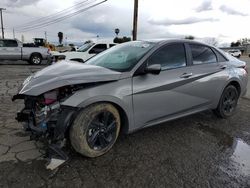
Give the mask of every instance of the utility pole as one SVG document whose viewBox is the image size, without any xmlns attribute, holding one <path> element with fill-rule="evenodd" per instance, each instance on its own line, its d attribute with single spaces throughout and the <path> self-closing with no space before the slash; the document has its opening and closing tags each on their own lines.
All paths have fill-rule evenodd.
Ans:
<svg viewBox="0 0 250 188">
<path fill-rule="evenodd" d="M 45 34 L 44 32 L 45 36 L 46 44 L 47 42 L 47 32 L 45 30 Z"/>
<path fill-rule="evenodd" d="M 4 38 L 4 31 L 3 22 L 3 18 L 2 11 L 7 9 L 3 8 L 0 8 L 1 22 L 2 36 L 3 40 Z"/>
<path fill-rule="evenodd" d="M 15 39 L 15 31 L 13 27 L 13 39 Z"/>
<path fill-rule="evenodd" d="M 138 0 L 134 0 L 134 10 L 133 25 L 133 40 L 137 40 L 137 28 L 138 14 Z"/>
</svg>

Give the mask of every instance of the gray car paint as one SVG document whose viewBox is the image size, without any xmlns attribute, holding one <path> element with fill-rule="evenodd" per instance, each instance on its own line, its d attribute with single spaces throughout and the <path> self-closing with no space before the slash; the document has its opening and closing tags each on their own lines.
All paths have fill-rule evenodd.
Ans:
<svg viewBox="0 0 250 188">
<path fill-rule="evenodd" d="M 83 83 L 112 81 L 120 79 L 121 73 L 110 70 L 102 67 L 83 64 L 81 63 L 63 61 L 47 67 L 38 72 L 30 77 L 28 82 L 24 82 L 23 86 L 19 93 L 32 96 L 36 96 L 53 89 L 68 85 L 80 84 Z"/>
<path fill-rule="evenodd" d="M 230 58 L 229 61 L 223 62 L 190 66 L 190 57 L 188 57 L 188 66 L 176 69 L 161 71 L 159 75 L 146 74 L 142 75 L 136 75 L 136 71 L 144 64 L 146 60 L 154 51 L 163 46 L 174 43 L 198 43 L 184 40 L 167 40 L 169 41 L 158 42 L 155 47 L 148 52 L 137 64 L 131 71 L 122 73 L 109 70 L 101 67 L 86 65 L 78 63 L 71 63 L 63 62 L 50 66 L 35 74 L 23 87 L 19 94 L 36 96 L 53 89 L 66 85 L 111 81 L 92 87 L 87 87 L 84 89 L 77 91 L 70 97 L 63 102 L 62 105 L 83 108 L 93 103 L 104 101 L 110 102 L 120 107 L 126 114 L 128 122 L 127 132 L 132 132 L 142 127 L 149 126 L 204 110 L 216 108 L 224 88 L 232 81 L 237 81 L 240 85 L 242 90 L 241 95 L 246 92 L 247 77 L 246 72 L 241 68 L 237 68 L 245 65 L 244 62 Z M 187 78 L 180 77 L 185 73 L 192 73 L 192 77 Z M 216 49 L 225 55 L 224 53 Z"/>
</svg>

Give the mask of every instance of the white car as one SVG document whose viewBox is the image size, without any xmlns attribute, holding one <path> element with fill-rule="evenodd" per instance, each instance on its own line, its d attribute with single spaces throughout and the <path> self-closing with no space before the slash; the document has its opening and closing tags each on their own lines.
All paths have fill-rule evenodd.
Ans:
<svg viewBox="0 0 250 188">
<path fill-rule="evenodd" d="M 240 58 L 240 57 L 242 54 L 240 50 L 236 49 L 232 50 L 229 50 L 228 53 L 233 56 L 236 57 Z"/>
<path fill-rule="evenodd" d="M 115 43 L 99 42 L 93 43 L 95 42 L 91 42 L 83 45 L 78 49 L 76 51 L 62 52 L 64 53 L 56 52 L 52 52 L 52 61 L 55 62 L 59 61 L 60 60 L 69 60 L 73 61 L 84 62 L 86 61 L 95 55 L 111 47 L 116 45 Z"/>
</svg>

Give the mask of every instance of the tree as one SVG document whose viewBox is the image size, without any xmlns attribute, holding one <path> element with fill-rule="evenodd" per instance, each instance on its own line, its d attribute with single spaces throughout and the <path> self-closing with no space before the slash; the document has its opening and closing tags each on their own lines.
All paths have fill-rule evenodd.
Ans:
<svg viewBox="0 0 250 188">
<path fill-rule="evenodd" d="M 85 44 L 92 43 L 94 41 L 90 40 L 88 40 L 83 43 Z"/>
<path fill-rule="evenodd" d="M 190 35 L 184 37 L 186 38 L 184 39 L 193 40 L 196 38 L 194 36 Z"/>
<path fill-rule="evenodd" d="M 115 43 L 122 43 L 131 41 L 131 38 L 129 37 L 124 36 L 123 38 L 115 37 L 113 41 Z"/>
<path fill-rule="evenodd" d="M 231 42 L 231 45 L 229 46 L 234 47 L 239 47 L 241 45 L 240 41 L 236 41 L 238 42 Z"/>
<path fill-rule="evenodd" d="M 120 29 L 118 28 L 116 28 L 115 31 L 117 38 L 118 36 L 118 35 L 120 31 Z"/>
<path fill-rule="evenodd" d="M 58 32 L 59 44 L 62 44 L 63 38 L 63 33 L 62 32 Z"/>
<path fill-rule="evenodd" d="M 203 41 L 203 42 L 213 46 L 218 46 L 219 43 L 217 39 L 212 37 L 206 37 L 208 38 L 204 38 Z"/>
</svg>

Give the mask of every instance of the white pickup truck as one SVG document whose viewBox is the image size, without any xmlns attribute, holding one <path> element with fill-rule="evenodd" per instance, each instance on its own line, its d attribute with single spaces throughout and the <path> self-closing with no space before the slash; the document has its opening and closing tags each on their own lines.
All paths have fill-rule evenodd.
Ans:
<svg viewBox="0 0 250 188">
<path fill-rule="evenodd" d="M 84 62 L 88 60 L 88 59 L 101 52 L 104 51 L 109 48 L 116 45 L 115 43 L 103 42 L 91 42 L 83 45 L 76 51 L 62 52 L 64 53 L 53 51 L 55 52 L 51 52 L 52 54 L 52 58 L 53 62 L 56 62 L 60 60 L 69 60 L 73 61 Z"/>
<path fill-rule="evenodd" d="M 41 64 L 42 60 L 49 60 L 51 56 L 50 51 L 48 48 L 42 47 L 23 47 L 23 45 L 19 40 L 11 39 L 0 39 L 0 61 L 3 60 L 22 60 L 27 61 L 31 64 L 33 64 L 37 65 Z"/>
</svg>

